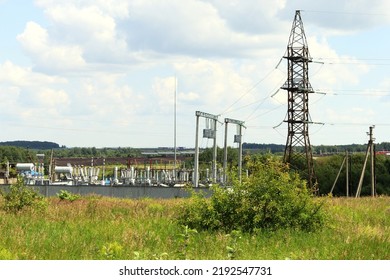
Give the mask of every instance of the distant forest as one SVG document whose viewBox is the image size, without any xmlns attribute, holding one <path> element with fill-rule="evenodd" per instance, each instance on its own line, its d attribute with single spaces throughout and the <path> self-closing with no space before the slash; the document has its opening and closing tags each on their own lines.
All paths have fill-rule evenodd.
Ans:
<svg viewBox="0 0 390 280">
<path fill-rule="evenodd" d="M 353 153 L 356 152 L 365 152 L 367 148 L 367 144 L 351 144 L 347 145 L 326 145 L 312 146 L 313 154 L 317 155 L 321 155 L 343 153 L 347 151 Z M 243 149 L 248 151 L 255 152 L 283 153 L 286 145 L 276 144 L 267 144 L 247 143 L 243 143 Z M 390 151 L 390 142 L 384 142 L 380 143 L 376 143 L 375 146 L 376 151 Z"/>
<path fill-rule="evenodd" d="M 41 141 L 8 141 L 6 142 L 0 142 L 0 162 L 4 161 L 4 158 L 13 162 L 30 160 L 35 159 L 36 153 L 42 153 L 49 157 L 52 149 L 54 152 L 54 157 L 134 157 L 141 156 L 142 149 L 131 148 L 129 147 L 106 148 L 84 147 L 76 147 L 68 148 L 53 142 Z M 367 145 L 360 144 L 351 144 L 349 145 L 328 145 L 312 146 L 313 155 L 327 155 L 345 153 L 345 151 L 352 153 L 366 152 Z M 284 153 L 285 145 L 276 144 L 243 143 L 243 147 L 244 153 L 248 154 L 265 153 L 280 154 Z M 384 142 L 382 143 L 375 144 L 376 151 L 390 151 L 390 142 Z"/>
<path fill-rule="evenodd" d="M 24 148 L 28 149 L 41 150 L 52 149 L 56 149 L 60 148 L 60 145 L 56 143 L 52 142 L 44 141 L 23 141 L 20 140 L 16 141 L 12 141 L 0 142 L 0 146 L 8 146 Z"/>
</svg>

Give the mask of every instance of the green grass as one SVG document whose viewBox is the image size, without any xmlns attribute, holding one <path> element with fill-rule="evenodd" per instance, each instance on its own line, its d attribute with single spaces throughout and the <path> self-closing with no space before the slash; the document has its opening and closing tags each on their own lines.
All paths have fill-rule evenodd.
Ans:
<svg viewBox="0 0 390 280">
<path fill-rule="evenodd" d="M 72 202 L 50 197 L 48 209 L 44 210 L 25 209 L 15 214 L 0 211 L 0 259 L 80 260 L 91 259 L 180 259 L 184 258 L 201 260 L 233 258 L 227 247 L 234 247 L 234 259 L 366 259 L 390 259 L 390 197 L 366 198 L 319 198 L 325 201 L 324 207 L 328 217 L 327 226 L 318 232 L 308 232 L 295 230 L 259 231 L 251 234 L 241 233 L 233 241 L 233 236 L 222 232 L 192 232 L 185 235 L 185 228 L 175 222 L 181 204 L 187 201 L 183 199 L 161 200 L 144 199 L 136 200 L 90 197 L 84 197 Z M 4 203 L 0 198 L 0 209 Z"/>
</svg>

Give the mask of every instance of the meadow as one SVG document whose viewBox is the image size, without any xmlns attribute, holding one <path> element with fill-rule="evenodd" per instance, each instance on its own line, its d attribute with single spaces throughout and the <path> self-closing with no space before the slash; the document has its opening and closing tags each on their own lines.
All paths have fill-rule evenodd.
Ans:
<svg viewBox="0 0 390 280">
<path fill-rule="evenodd" d="M 197 231 L 177 223 L 177 217 L 186 199 L 153 200 L 149 199 L 123 199 L 92 196 L 78 198 L 73 201 L 56 197 L 48 198 L 46 208 L 27 208 L 12 214 L 4 210 L 4 199 L 0 198 L 0 259 L 45 260 L 138 259 L 150 260 L 161 259 L 191 259 L 195 260 L 258 259 L 283 260 L 288 259 L 311 260 L 390 260 L 390 197 L 336 198 L 327 197 L 315 198 L 323 201 L 327 219 L 326 224 L 322 229 L 313 232 L 293 229 L 260 230 L 249 233 L 237 231 L 228 232 L 216 231 Z"/>
</svg>

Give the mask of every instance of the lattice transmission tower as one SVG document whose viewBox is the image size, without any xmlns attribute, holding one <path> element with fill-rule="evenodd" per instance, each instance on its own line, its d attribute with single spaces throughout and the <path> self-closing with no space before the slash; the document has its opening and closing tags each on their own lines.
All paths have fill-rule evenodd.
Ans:
<svg viewBox="0 0 390 280">
<path fill-rule="evenodd" d="M 315 192 L 317 192 L 317 181 L 313 165 L 313 160 L 312 151 L 310 143 L 308 129 L 310 121 L 309 108 L 309 94 L 314 92 L 309 81 L 308 72 L 308 65 L 312 61 L 310 57 L 302 20 L 299 10 L 297 10 L 295 16 L 287 48 L 286 54 L 284 57 L 288 62 L 288 76 L 287 80 L 281 88 L 288 91 L 288 110 L 287 114 L 288 132 L 284 155 L 284 161 L 290 164 L 290 167 L 297 170 L 305 170 L 305 176 L 308 182 L 308 186 Z"/>
</svg>

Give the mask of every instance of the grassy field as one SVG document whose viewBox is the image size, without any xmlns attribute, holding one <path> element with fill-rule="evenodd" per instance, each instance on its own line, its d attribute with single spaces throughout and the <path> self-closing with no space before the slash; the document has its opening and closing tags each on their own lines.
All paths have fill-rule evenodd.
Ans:
<svg viewBox="0 0 390 280">
<path fill-rule="evenodd" d="M 195 232 L 176 223 L 176 217 L 186 199 L 158 200 L 145 199 L 131 200 L 95 197 L 90 196 L 72 202 L 50 197 L 48 209 L 39 211 L 27 209 L 15 214 L 0 210 L 0 259 L 55 260 L 118 259 L 195 259 L 199 260 L 222 259 L 301 259 L 305 260 L 344 259 L 385 260 L 390 259 L 390 197 L 366 198 L 323 198 L 328 218 L 327 226 L 319 232 L 307 232 L 288 230 L 280 230 L 275 232 L 259 231 L 253 234 L 235 232 L 228 234 L 221 232 Z M 0 209 L 4 202 L 0 200 Z"/>
</svg>

